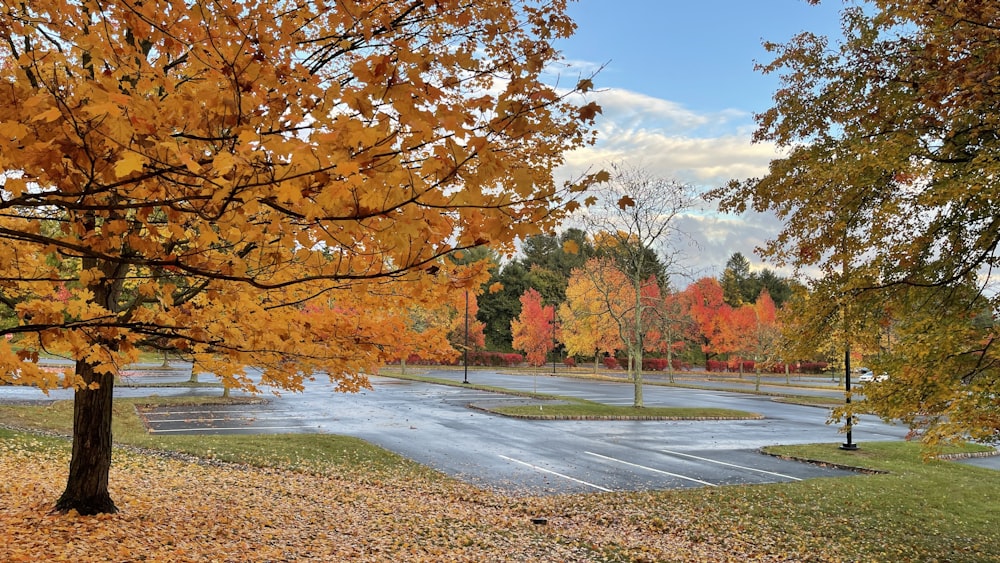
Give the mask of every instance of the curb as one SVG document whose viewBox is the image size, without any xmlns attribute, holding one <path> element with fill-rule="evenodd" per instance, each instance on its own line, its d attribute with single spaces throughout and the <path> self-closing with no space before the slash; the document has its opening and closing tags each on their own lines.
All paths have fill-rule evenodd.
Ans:
<svg viewBox="0 0 1000 563">
<path fill-rule="evenodd" d="M 470 408 L 496 415 L 515 419 L 538 420 L 596 421 L 729 421 L 752 420 L 763 420 L 765 416 L 761 415 L 743 417 L 679 417 L 650 415 L 646 416 L 634 415 L 599 415 L 589 416 L 581 415 L 509 414 L 495 411 L 489 408 L 469 404 Z"/>
<path fill-rule="evenodd" d="M 772 453 L 765 451 L 762 449 L 757 449 L 758 453 L 780 459 L 807 463 L 818 466 L 845 470 L 859 473 L 875 475 L 886 475 L 891 473 L 889 471 L 865 468 L 861 467 L 832 462 L 816 460 Z"/>
</svg>

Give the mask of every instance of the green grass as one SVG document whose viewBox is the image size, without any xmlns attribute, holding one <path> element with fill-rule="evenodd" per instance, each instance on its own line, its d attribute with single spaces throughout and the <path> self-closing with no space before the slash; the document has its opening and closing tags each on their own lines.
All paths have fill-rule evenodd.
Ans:
<svg viewBox="0 0 1000 563">
<path fill-rule="evenodd" d="M 510 416 L 550 418 L 653 418 L 676 419 L 731 419 L 760 418 L 757 414 L 738 410 L 702 407 L 683 408 L 679 407 L 649 407 L 639 408 L 628 406 L 615 406 L 583 401 L 563 404 L 502 406 L 487 409 L 491 412 Z"/>
<path fill-rule="evenodd" d="M 117 444 L 155 450 L 177 452 L 203 458 L 268 467 L 281 467 L 323 473 L 377 475 L 381 473 L 420 475 L 430 478 L 441 478 L 437 473 L 403 457 L 353 437 L 321 434 L 249 435 L 157 435 L 148 433 L 136 410 L 137 405 L 229 404 L 249 401 L 245 399 L 197 398 L 169 398 L 147 397 L 114 400 L 112 424 L 112 434 Z M 33 428 L 67 436 L 71 435 L 73 406 L 71 401 L 57 401 L 46 406 L 0 405 L 0 424 L 25 428 Z M 39 443 L 46 447 L 61 444 L 68 446 L 68 440 L 49 437 L 38 437 Z M 0 437 L 14 433 L 0 429 Z"/>
<path fill-rule="evenodd" d="M 825 537 L 848 544 L 848 551 L 860 558 L 867 556 L 884 561 L 997 561 L 1000 551 L 1000 477 L 997 471 L 933 459 L 924 461 L 920 444 L 906 442 L 862 443 L 857 451 L 844 451 L 834 444 L 774 447 L 766 449 L 769 453 L 865 468 L 888 473 L 850 478 L 826 479 L 752 489 L 727 501 L 739 501 L 745 511 L 766 521 L 769 528 L 776 530 L 783 524 L 792 523 L 801 528 L 809 528 Z M 960 446 L 956 451 L 985 451 L 981 445 Z M 776 516 L 775 512 L 788 512 L 787 516 Z"/>
<path fill-rule="evenodd" d="M 809 406 L 830 407 L 837 407 L 844 404 L 844 399 L 841 397 L 837 398 L 817 396 L 805 396 L 798 395 L 794 396 L 784 396 L 774 397 L 772 400 L 776 402 Z M 854 403 L 859 406 L 862 403 Z"/>
</svg>

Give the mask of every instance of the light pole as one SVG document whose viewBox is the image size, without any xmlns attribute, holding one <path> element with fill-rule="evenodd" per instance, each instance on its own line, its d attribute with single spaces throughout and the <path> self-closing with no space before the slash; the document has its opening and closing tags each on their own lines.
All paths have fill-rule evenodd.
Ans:
<svg viewBox="0 0 1000 563">
<path fill-rule="evenodd" d="M 849 301 L 846 291 L 842 290 L 844 295 L 844 300 L 841 312 L 843 316 L 843 325 L 845 344 L 845 355 L 844 359 L 845 373 L 845 402 L 847 414 L 846 431 L 846 442 L 841 445 L 839 449 L 846 450 L 857 450 L 858 446 L 852 440 L 853 412 L 851 408 L 851 374 L 850 357 L 851 353 L 850 338 L 850 317 L 847 309 Z M 846 286 L 848 277 L 848 262 L 846 250 L 846 235 L 845 233 L 843 267 L 843 282 Z"/>
<path fill-rule="evenodd" d="M 848 450 L 858 450 L 858 445 L 852 442 L 852 434 L 853 412 L 850 407 L 851 401 L 851 379 L 850 356 L 850 344 L 847 343 L 845 349 L 845 385 L 847 412 L 848 417 L 846 425 L 846 442 L 841 445 L 839 449 Z"/>
<path fill-rule="evenodd" d="M 553 305 L 552 331 L 553 359 L 553 368 L 552 374 L 555 375 L 556 373 L 556 362 L 557 358 L 556 347 L 556 314 L 555 305 Z"/>
<path fill-rule="evenodd" d="M 467 289 L 465 291 L 465 322 L 464 365 L 464 372 L 463 383 L 468 385 L 468 360 L 469 338 L 469 293 Z"/>
</svg>

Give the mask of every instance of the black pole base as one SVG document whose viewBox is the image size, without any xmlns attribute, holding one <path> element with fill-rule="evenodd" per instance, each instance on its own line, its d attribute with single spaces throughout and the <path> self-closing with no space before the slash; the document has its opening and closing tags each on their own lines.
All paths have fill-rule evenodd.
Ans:
<svg viewBox="0 0 1000 563">
<path fill-rule="evenodd" d="M 858 445 L 854 443 L 845 443 L 841 444 L 840 449 L 844 450 L 853 451 L 858 449 Z"/>
</svg>

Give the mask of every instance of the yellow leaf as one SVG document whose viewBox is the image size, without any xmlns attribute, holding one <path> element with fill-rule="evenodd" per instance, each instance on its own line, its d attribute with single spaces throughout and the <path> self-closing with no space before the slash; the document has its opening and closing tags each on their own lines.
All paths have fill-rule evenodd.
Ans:
<svg viewBox="0 0 1000 563">
<path fill-rule="evenodd" d="M 191 172 L 197 174 L 201 172 L 201 165 L 189 154 L 185 152 L 182 152 L 178 154 L 179 161 Z"/>
<path fill-rule="evenodd" d="M 226 152 L 222 152 L 214 156 L 213 165 L 214 172 L 219 176 L 223 176 L 232 170 L 236 163 L 234 156 L 230 153 Z"/>
<path fill-rule="evenodd" d="M 89 269 L 83 270 L 79 273 L 79 281 L 81 285 L 85 287 L 89 285 L 94 281 L 99 280 L 104 277 L 103 273 L 98 269 L 93 268 Z"/>
<path fill-rule="evenodd" d="M 146 157 L 138 153 L 132 152 L 128 152 L 120 159 L 116 163 L 114 167 L 114 171 L 117 178 L 123 178 L 134 172 L 142 171 L 143 167 L 147 161 Z"/>
<path fill-rule="evenodd" d="M 16 122 L 5 122 L 0 124 L 0 137 L 4 137 L 12 140 L 17 139 L 22 139 L 26 137 L 28 133 L 28 129 L 20 123 Z"/>
<path fill-rule="evenodd" d="M 570 254 L 575 255 L 579 253 L 579 246 L 576 241 L 572 240 L 566 240 L 562 246 L 563 250 L 566 254 Z"/>
<path fill-rule="evenodd" d="M 37 114 L 33 117 L 32 121 L 40 121 L 51 122 L 62 117 L 62 114 L 58 107 L 53 107 L 45 111 Z"/>
</svg>

